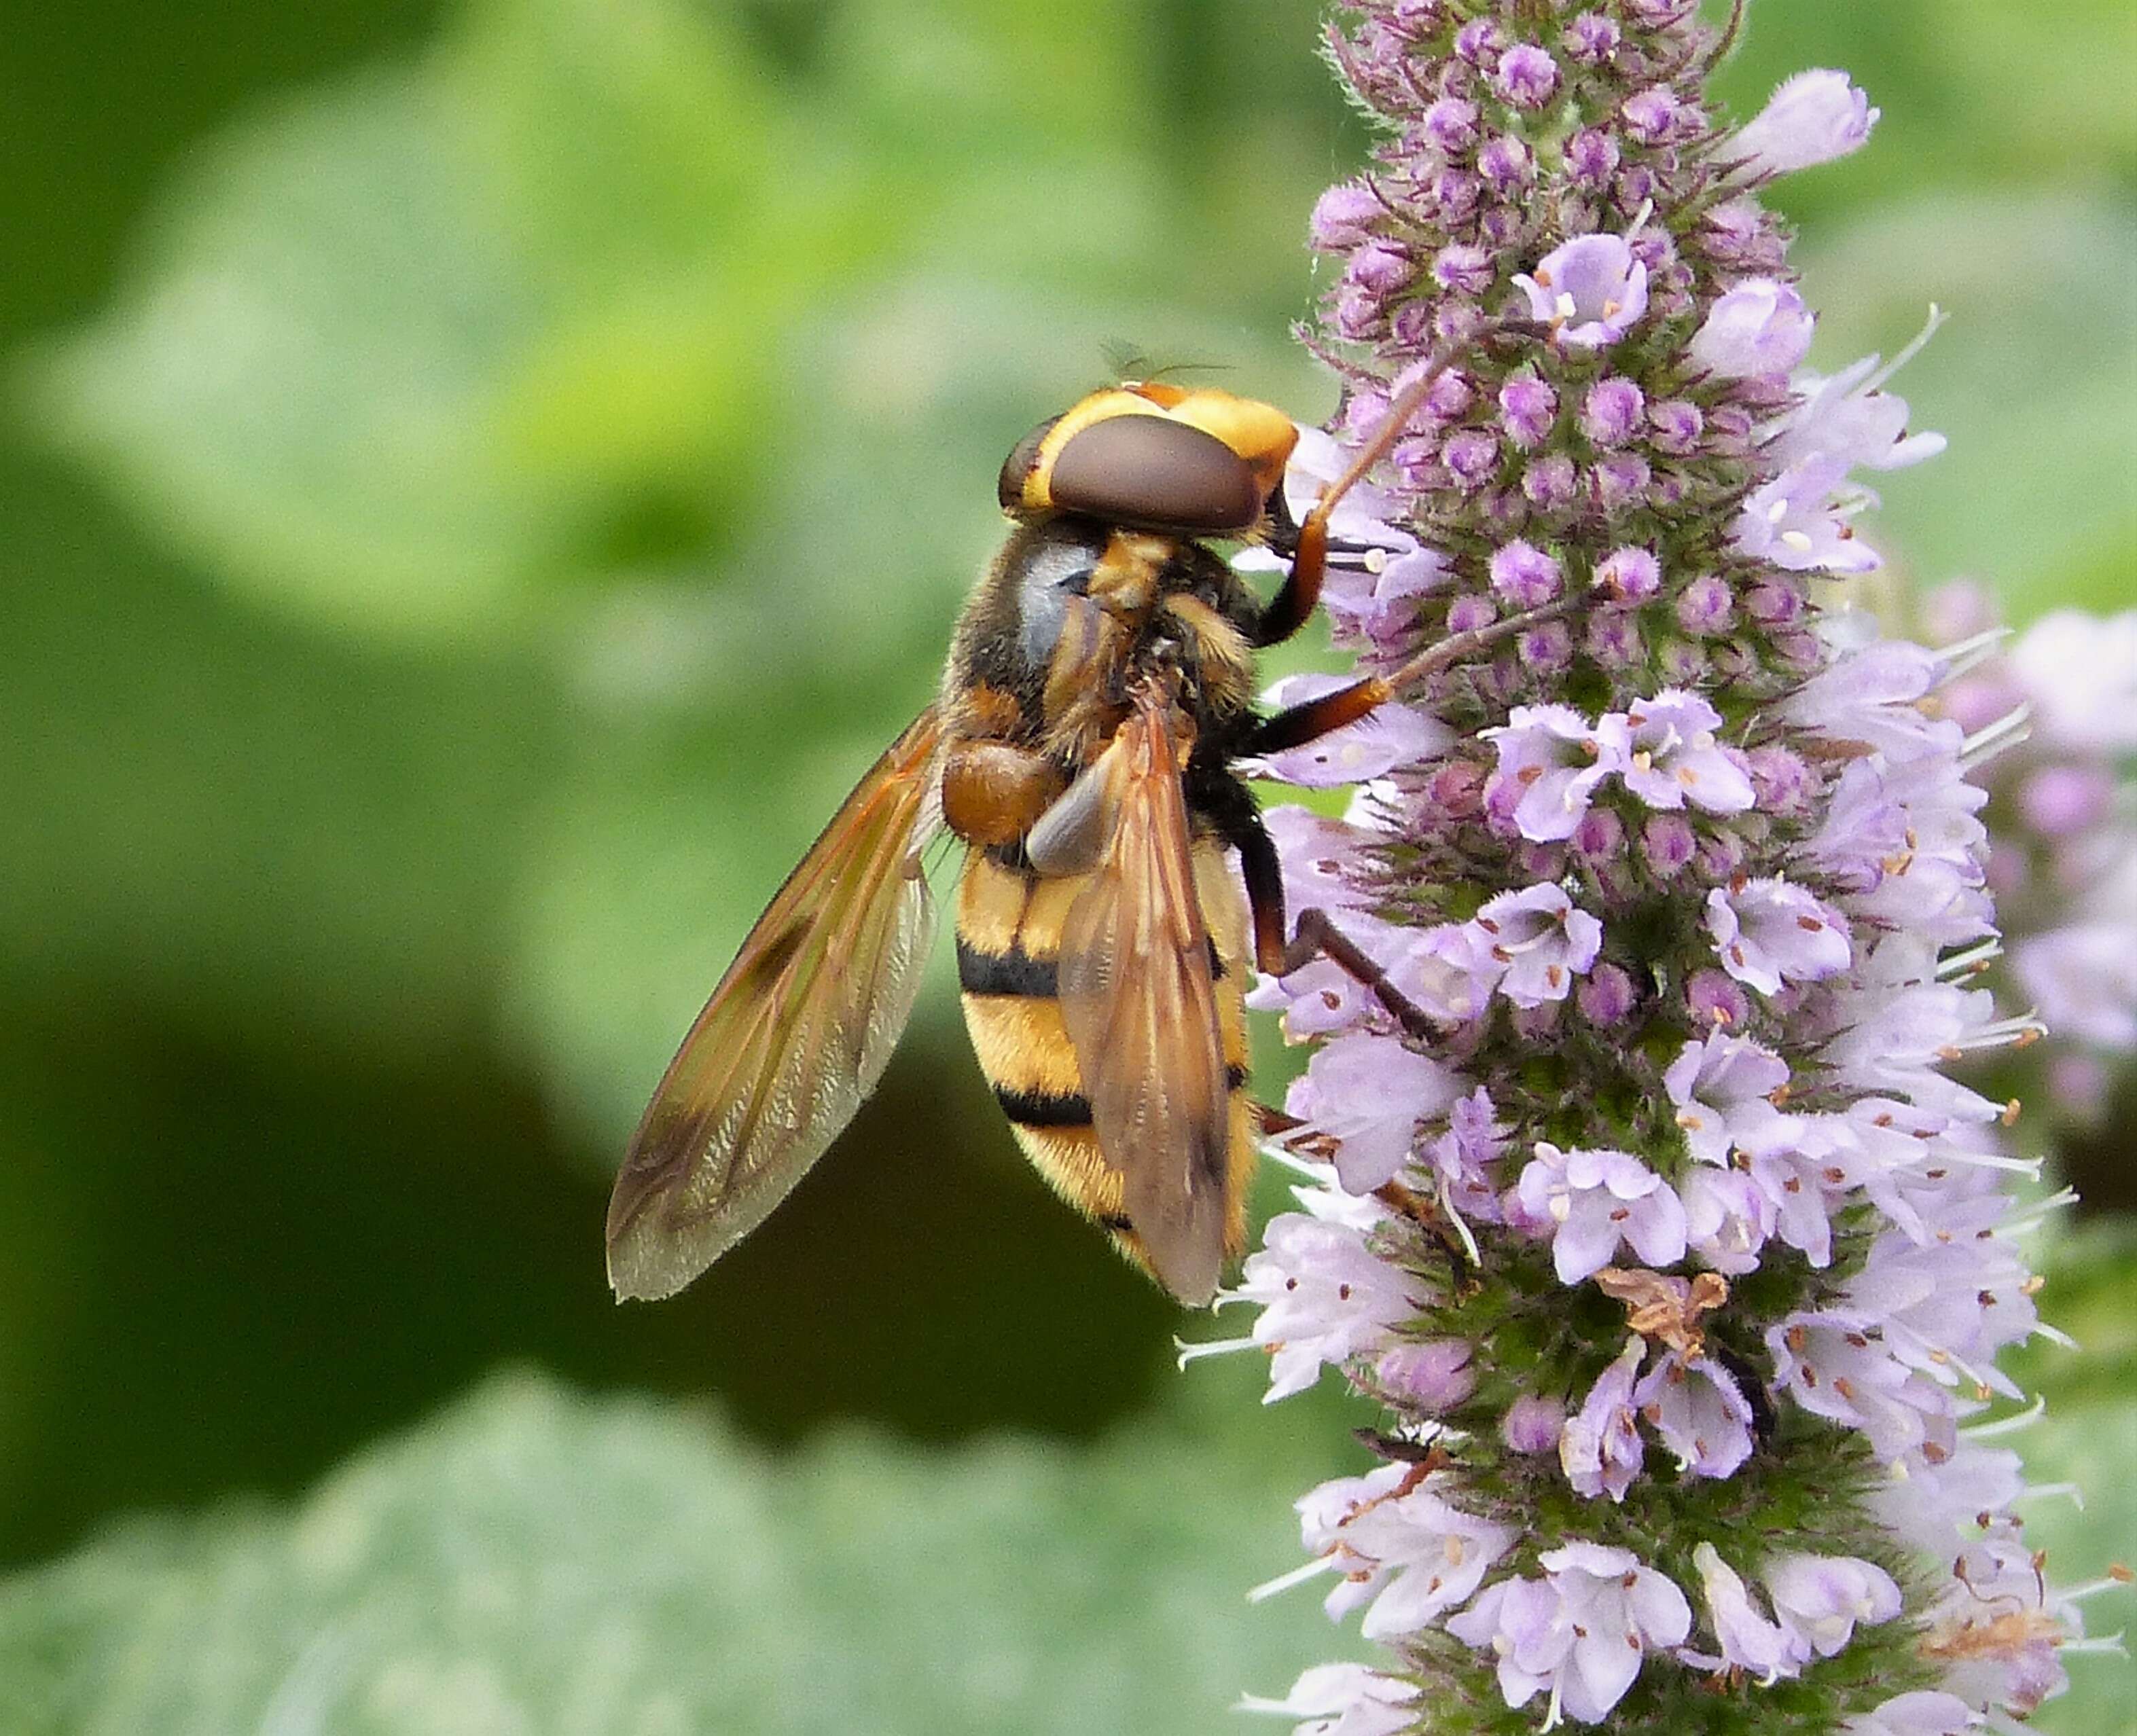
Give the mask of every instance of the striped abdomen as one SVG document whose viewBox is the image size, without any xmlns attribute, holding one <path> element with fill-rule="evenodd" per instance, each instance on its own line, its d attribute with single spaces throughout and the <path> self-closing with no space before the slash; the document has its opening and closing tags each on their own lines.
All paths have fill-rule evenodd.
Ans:
<svg viewBox="0 0 2137 1736">
<path fill-rule="evenodd" d="M 1086 882 L 1085 877 L 1041 878 L 974 851 L 967 858 L 959 887 L 956 925 L 959 970 L 966 1019 L 978 1060 L 1025 1152 L 1059 1194 L 1105 1228 L 1124 1255 L 1148 1271 L 1148 1262 L 1122 1204 L 1122 1177 L 1100 1154 L 1081 1077 L 1057 999 L 1058 959 L 1064 919 Z M 1215 954 L 1215 987 L 1229 1084 L 1225 1254 L 1231 1260 L 1244 1251 L 1246 1195 L 1254 1162 L 1255 1123 L 1246 1090 L 1247 1055 L 1244 1009 L 1247 908 L 1219 845 L 1200 840 L 1192 848 L 1197 892 Z"/>
</svg>

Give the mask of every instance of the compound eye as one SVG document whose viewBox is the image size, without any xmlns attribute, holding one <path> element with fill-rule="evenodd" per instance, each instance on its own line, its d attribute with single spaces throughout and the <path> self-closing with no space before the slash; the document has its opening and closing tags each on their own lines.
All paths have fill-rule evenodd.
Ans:
<svg viewBox="0 0 2137 1736">
<path fill-rule="evenodd" d="M 1202 430 L 1161 416 L 1128 414 L 1103 418 L 1073 433 L 1054 457 L 1047 489 L 1053 506 L 1128 528 L 1200 534 L 1245 531 L 1256 523 L 1263 508 L 1261 494 L 1249 464 L 1223 441 Z"/>
<path fill-rule="evenodd" d="M 1025 484 L 1036 465 L 1044 439 L 1063 419 L 1059 415 L 1040 424 L 1016 444 L 1005 462 L 998 479 L 998 500 L 1005 512 L 1016 512 L 1024 506 Z"/>
</svg>

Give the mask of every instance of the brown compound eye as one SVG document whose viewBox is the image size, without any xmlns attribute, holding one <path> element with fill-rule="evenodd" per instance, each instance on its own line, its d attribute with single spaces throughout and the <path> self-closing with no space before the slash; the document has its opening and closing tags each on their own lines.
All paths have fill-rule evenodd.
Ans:
<svg viewBox="0 0 2137 1736">
<path fill-rule="evenodd" d="M 1015 513 L 1025 506 L 1025 485 L 1037 464 L 1044 440 L 1063 419 L 1058 415 L 1039 425 L 1016 444 L 1005 462 L 998 479 L 998 498 L 1004 511 Z"/>
<path fill-rule="evenodd" d="M 1129 414 L 1101 419 L 1072 434 L 1054 459 L 1047 489 L 1052 506 L 1127 528 L 1200 534 L 1245 531 L 1257 523 L 1263 507 L 1261 492 L 1249 464 L 1220 440 L 1200 429 L 1162 416 Z"/>
</svg>

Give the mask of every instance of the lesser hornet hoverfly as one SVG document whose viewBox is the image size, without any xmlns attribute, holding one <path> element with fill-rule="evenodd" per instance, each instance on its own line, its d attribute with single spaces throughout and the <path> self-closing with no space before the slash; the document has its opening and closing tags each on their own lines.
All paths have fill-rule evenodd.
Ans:
<svg viewBox="0 0 2137 1736">
<path fill-rule="evenodd" d="M 1258 1131 L 1247 1087 L 1243 979 L 1247 960 L 1278 975 L 1326 952 L 1405 1012 L 1378 969 L 1317 912 L 1302 912 L 1289 940 L 1277 854 L 1235 761 L 1296 746 L 1365 716 L 1404 685 L 1535 620 L 1542 610 L 1444 639 L 1400 669 L 1268 716 L 1253 708 L 1253 651 L 1292 636 L 1316 607 L 1330 551 L 1329 515 L 1409 422 L 1446 359 L 1438 357 L 1393 403 L 1381 430 L 1297 523 L 1280 487 L 1298 430 L 1273 407 L 1218 390 L 1139 381 L 1093 393 L 1019 442 L 1000 474 L 999 499 L 1015 527 L 964 607 L 939 695 L 870 768 L 766 909 L 679 1049 L 643 1117 L 615 1185 L 607 1220 L 608 1274 L 620 1299 L 672 1295 L 762 1221 L 841 1131 L 878 1082 L 912 1009 L 935 920 L 921 852 L 945 828 L 967 845 L 954 919 L 963 1006 L 977 1058 L 1023 1149 L 1051 1185 L 1183 1303 L 1205 1304 L 1246 1241 L 1245 1204 Z M 1290 563 L 1278 595 L 1263 605 L 1204 538 L 1262 542 Z"/>
</svg>

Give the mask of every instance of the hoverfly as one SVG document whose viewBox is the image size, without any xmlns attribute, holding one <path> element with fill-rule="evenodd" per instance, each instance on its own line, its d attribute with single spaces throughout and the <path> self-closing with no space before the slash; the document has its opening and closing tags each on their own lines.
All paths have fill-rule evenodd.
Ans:
<svg viewBox="0 0 2137 1736">
<path fill-rule="evenodd" d="M 664 1074 L 618 1174 L 607 1219 L 608 1273 L 619 1297 L 660 1298 L 677 1291 L 764 1219 L 833 1140 L 878 1082 L 911 1010 L 935 921 L 921 852 L 945 828 L 967 845 L 954 919 L 963 1006 L 976 1055 L 1023 1150 L 1055 1189 L 1183 1303 L 1207 1303 L 1226 1262 L 1243 1252 L 1257 1127 L 1247 1088 L 1243 1000 L 1249 950 L 1261 970 L 1281 973 L 1325 951 L 1403 1010 L 1374 965 L 1313 912 L 1289 944 L 1277 854 L 1235 761 L 1299 745 L 1365 716 L 1401 685 L 1536 618 L 1455 636 L 1400 669 L 1267 717 L 1253 709 L 1253 652 L 1294 634 L 1316 607 L 1330 550 L 1329 514 L 1409 421 L 1443 359 L 1400 394 L 1382 430 L 1297 523 L 1280 487 L 1298 430 L 1278 410 L 1218 390 L 1137 381 L 1093 393 L 1019 442 L 1000 473 L 999 501 L 1015 527 L 964 607 L 939 695 L 870 768 L 762 915 Z M 1260 602 L 1205 538 L 1263 542 L 1290 564 L 1275 598 Z"/>
</svg>

